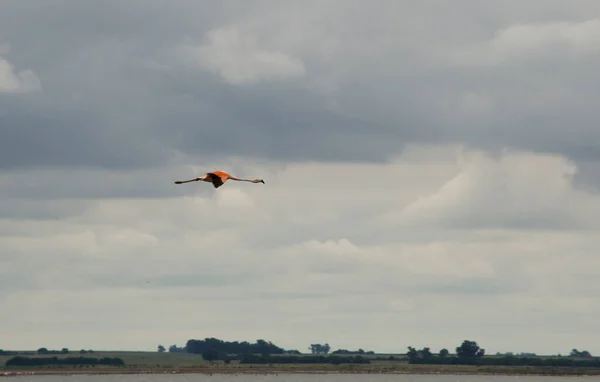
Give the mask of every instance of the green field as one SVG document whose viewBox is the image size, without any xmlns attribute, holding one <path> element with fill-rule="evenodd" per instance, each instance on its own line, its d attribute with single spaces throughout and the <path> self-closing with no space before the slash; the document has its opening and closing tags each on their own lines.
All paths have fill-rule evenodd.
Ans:
<svg viewBox="0 0 600 382">
<path fill-rule="evenodd" d="M 288 372 L 306 372 L 331 371 L 354 372 L 395 373 L 471 374 L 476 373 L 519 374 L 545 374 L 600 375 L 600 368 L 592 369 L 519 366 L 482 366 L 458 365 L 422 365 L 408 364 L 404 358 L 404 354 L 381 354 L 364 357 L 372 359 L 371 364 L 344 364 L 340 365 L 326 364 L 278 364 L 256 365 L 240 364 L 236 360 L 227 365 L 222 361 L 209 362 L 202 359 L 201 355 L 185 353 L 122 351 L 95 351 L 94 353 L 82 354 L 75 352 L 70 354 L 30 355 L 28 357 L 51 357 L 55 356 L 59 358 L 84 356 L 100 358 L 105 357 L 119 357 L 125 362 L 125 367 L 117 368 L 121 370 L 151 370 L 159 372 L 165 370 L 191 371 L 196 372 L 209 369 L 213 372 L 256 371 L 272 370 L 283 373 Z M 116 368 L 110 366 L 81 367 L 77 366 L 66 366 L 58 367 L 54 366 L 50 368 L 67 371 L 81 369 L 91 372 Z M 0 356 L 0 368 L 5 368 L 4 363 L 14 356 Z M 385 358 L 393 356 L 398 360 L 375 360 L 376 357 Z M 36 370 L 47 369 L 49 367 L 35 367 Z"/>
<path fill-rule="evenodd" d="M 18 351 L 34 353 L 25 357 L 55 357 L 60 358 L 84 356 L 97 358 L 108 357 L 117 357 L 122 359 L 125 363 L 127 367 L 181 368 L 192 367 L 206 367 L 218 365 L 225 366 L 223 361 L 215 361 L 211 363 L 203 360 L 202 355 L 182 352 L 163 352 L 163 353 L 147 351 L 95 351 L 91 353 L 84 354 L 74 351 L 69 354 L 55 354 L 39 355 L 34 351 Z M 380 354 L 378 355 L 363 355 L 363 357 L 374 360 L 377 357 L 387 358 L 392 355 L 400 361 L 376 361 L 385 364 L 406 364 L 405 358 L 405 354 Z M 5 362 L 15 356 L 0 356 L 0 367 L 4 367 Z M 235 367 L 239 361 L 231 361 L 230 367 Z M 301 354 L 305 357 L 309 354 Z M 307 367 L 311 365 L 303 365 L 303 367 Z M 272 355 L 276 357 L 279 355 Z"/>
<path fill-rule="evenodd" d="M 82 356 L 87 357 L 101 358 L 106 357 L 117 357 L 122 359 L 125 363 L 126 367 L 155 368 L 174 368 L 197 367 L 210 364 L 203 360 L 200 355 L 185 353 L 172 353 L 166 352 L 162 353 L 156 352 L 122 351 L 96 351 L 92 353 L 82 354 L 75 352 L 68 354 L 57 354 L 39 355 L 32 351 L 35 355 L 27 355 L 27 357 L 54 357 L 61 358 Z M 5 362 L 14 356 L 0 356 L 0 367 L 5 367 Z"/>
</svg>

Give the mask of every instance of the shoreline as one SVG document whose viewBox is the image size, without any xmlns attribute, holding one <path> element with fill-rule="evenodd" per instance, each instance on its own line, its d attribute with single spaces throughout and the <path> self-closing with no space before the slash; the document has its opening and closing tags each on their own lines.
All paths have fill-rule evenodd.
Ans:
<svg viewBox="0 0 600 382">
<path fill-rule="evenodd" d="M 234 368 L 212 367 L 181 368 L 101 368 L 92 370 L 88 369 L 62 369 L 58 368 L 38 369 L 0 369 L 0 377 L 43 375 L 119 375 L 152 374 L 203 374 L 207 375 L 218 374 L 248 375 L 299 374 L 319 375 L 334 374 L 342 375 L 347 374 L 377 374 L 428 375 L 486 375 L 509 376 L 600 376 L 600 370 L 580 369 L 569 370 L 552 368 L 546 369 L 538 368 L 527 370 L 504 370 L 500 368 L 496 370 L 490 368 L 454 370 L 438 370 L 434 368 L 418 369 L 407 368 L 389 369 L 365 369 L 333 368 L 297 368 L 275 367 L 254 367 Z"/>
</svg>

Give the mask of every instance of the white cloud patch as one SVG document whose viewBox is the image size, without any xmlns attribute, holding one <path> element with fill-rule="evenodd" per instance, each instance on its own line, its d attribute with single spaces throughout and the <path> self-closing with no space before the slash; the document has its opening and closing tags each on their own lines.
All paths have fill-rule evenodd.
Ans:
<svg viewBox="0 0 600 382">
<path fill-rule="evenodd" d="M 27 277 L 11 280 L 11 287 L 0 290 L 1 311 L 20 311 L 19 320 L 4 317 L 3 346 L 8 348 L 45 346 L 83 348 L 155 348 L 158 343 L 180 343 L 204 334 L 197 327 L 211 327 L 210 334 L 222 338 L 252 339 L 258 334 L 288 348 L 299 348 L 319 339 L 341 348 L 372 348 L 381 351 L 402 351 L 407 346 L 450 347 L 471 336 L 492 352 L 526 349 L 545 353 L 567 351 L 576 345 L 594 351 L 596 344 L 582 333 L 596 324 L 571 315 L 600 313 L 598 293 L 580 280 L 599 277 L 598 227 L 590 218 L 600 202 L 600 196 L 575 189 L 571 183 L 576 167 L 562 157 L 510 151 L 494 158 L 477 151 L 430 147 L 413 147 L 390 164 L 297 164 L 287 166 L 275 176 L 264 176 L 266 184 L 228 182 L 216 191 L 206 182 L 171 187 L 172 197 L 145 199 L 91 199 L 59 220 L 48 220 L 42 210 L 40 218 L 1 220 L 0 257 L 3 279 L 27 266 Z M 524 323 L 539 319 L 543 313 L 547 337 L 542 338 Z M 583 330 L 565 337 L 551 334 L 572 327 L 574 319 Z M 247 163 L 243 175 L 264 173 L 260 165 Z M 400 325 L 412 328 L 399 339 L 388 334 Z M 248 329 L 238 325 L 240 317 L 260 323 Z M 86 324 L 110 312 L 117 312 L 91 328 Z M 65 202 L 49 198 L 38 202 L 50 205 Z M 275 322 L 297 325 L 293 333 Z M 21 335 L 34 326 L 40 336 Z M 105 184 L 106 190 L 118 189 L 120 182 Z M 564 227 L 561 218 L 580 223 Z M 369 332 L 357 330 L 356 323 L 370 327 Z M 522 230 L 523 219 L 535 229 Z M 444 326 L 432 325 L 444 316 Z M 11 197 L 17 206 L 25 200 Z"/>
<path fill-rule="evenodd" d="M 283 52 L 271 50 L 261 47 L 256 38 L 239 31 L 235 26 L 227 26 L 209 32 L 204 43 L 198 46 L 186 45 L 182 49 L 189 58 L 201 67 L 218 75 L 230 84 L 237 85 L 255 84 L 261 81 L 276 81 L 301 78 L 307 72 L 303 62 L 299 59 Z"/>
<path fill-rule="evenodd" d="M 224 189 L 223 192 L 216 195 L 217 204 L 223 211 L 223 213 L 235 213 L 236 211 L 243 212 L 241 211 L 248 212 L 253 210 L 254 205 L 253 201 L 250 196 L 243 191 L 238 189 Z M 232 181 L 228 181 L 231 183 Z"/>
<path fill-rule="evenodd" d="M 521 65 L 532 62 L 545 64 L 547 60 L 557 60 L 561 62 L 575 58 L 582 58 L 600 53 L 600 19 L 590 19 L 583 21 L 550 21 L 531 23 L 522 23 L 514 24 L 498 29 L 492 37 L 482 43 L 474 45 L 465 49 L 459 49 L 450 53 L 451 62 L 463 65 Z"/>
<path fill-rule="evenodd" d="M 0 57 L 0 93 L 19 93 L 38 92 L 42 89 L 40 80 L 34 72 L 28 68 L 17 72 L 13 65 L 7 60 Z"/>
<path fill-rule="evenodd" d="M 576 173 L 575 165 L 559 156 L 525 153 L 507 152 L 496 158 L 481 152 L 466 153 L 462 161 L 462 169 L 435 192 L 429 195 L 424 195 L 400 211 L 388 214 L 388 222 L 396 219 L 403 224 L 440 224 L 447 227 L 470 228 L 480 227 L 501 228 L 514 227 L 536 229 L 549 229 L 573 227 L 597 227 L 595 217 L 600 210 L 600 200 L 593 194 L 577 189 L 573 185 L 573 178 Z"/>
<path fill-rule="evenodd" d="M 497 32 L 496 36 L 489 42 L 489 48 L 501 55 L 511 56 L 516 55 L 530 55 L 535 56 L 539 54 L 548 53 L 559 51 L 577 54 L 594 53 L 600 51 L 600 19 L 592 19 L 580 22 L 569 22 L 565 21 L 528 24 L 515 24 Z"/>
</svg>

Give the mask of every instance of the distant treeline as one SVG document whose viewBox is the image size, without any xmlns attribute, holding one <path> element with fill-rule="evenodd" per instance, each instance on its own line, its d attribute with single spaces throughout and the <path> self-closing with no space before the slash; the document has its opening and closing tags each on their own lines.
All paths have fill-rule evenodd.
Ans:
<svg viewBox="0 0 600 382">
<path fill-rule="evenodd" d="M 7 351 L 0 348 L 0 356 L 23 355 L 27 356 L 32 355 L 38 354 L 42 355 L 59 354 L 70 354 L 69 348 L 63 348 L 60 350 L 50 350 L 44 347 L 41 347 L 36 352 L 30 351 Z M 93 350 L 89 350 L 81 349 L 79 352 L 80 354 L 93 353 Z"/>
<path fill-rule="evenodd" d="M 235 355 L 246 354 L 259 354 L 263 355 L 272 354 L 303 355 L 299 350 L 287 350 L 275 345 L 271 342 L 259 338 L 254 344 L 247 341 L 236 341 L 230 342 L 211 337 L 203 340 L 192 339 L 188 340 L 185 346 L 181 347 L 174 345 L 169 346 L 168 352 L 184 352 L 197 354 L 212 353 Z M 362 349 L 355 350 L 339 349 L 330 353 L 336 355 L 375 355 L 375 351 L 366 351 Z M 322 344 L 311 344 L 309 348 L 313 355 L 329 354 L 331 349 L 328 343 Z M 158 352 L 164 352 L 168 350 L 162 345 L 158 345 Z"/>
<path fill-rule="evenodd" d="M 64 358 L 52 357 L 32 357 L 16 356 L 6 361 L 5 365 L 8 367 L 13 366 L 34 366 L 57 365 L 99 365 L 120 366 L 124 366 L 124 362 L 121 358 L 116 358 L 105 357 L 101 358 L 85 357 L 68 357 Z"/>
<path fill-rule="evenodd" d="M 418 350 L 408 346 L 409 351 L 406 353 L 409 363 L 414 364 L 466 365 L 489 366 L 495 365 L 510 366 L 541 366 L 564 367 L 600 367 L 600 359 L 592 357 L 590 353 L 586 351 L 581 352 L 574 348 L 570 354 L 571 358 L 562 357 L 552 358 L 543 358 L 539 357 L 506 355 L 497 357 L 484 357 L 485 349 L 480 348 L 475 341 L 471 341 L 465 340 L 460 346 L 456 348 L 456 355 L 450 356 L 447 349 L 443 349 L 435 356 L 428 347 Z"/>
<path fill-rule="evenodd" d="M 338 356 L 334 355 L 328 356 L 320 355 L 328 353 L 330 349 L 327 344 L 323 345 L 315 344 L 311 345 L 313 356 L 303 356 L 298 350 L 287 350 L 275 345 L 271 342 L 260 339 L 253 343 L 247 341 L 239 342 L 229 342 L 214 338 L 206 338 L 203 340 L 190 339 L 184 348 L 188 353 L 201 354 L 204 359 L 208 361 L 223 360 L 228 363 L 233 360 L 238 360 L 244 364 L 259 364 L 274 363 L 279 364 L 300 363 L 304 364 L 315 363 L 330 363 L 334 364 L 347 363 L 369 363 L 370 361 L 360 356 Z M 338 352 L 350 354 L 355 353 L 346 350 L 341 350 Z M 170 349 L 176 350 L 180 350 L 173 345 Z M 361 349 L 354 354 L 359 353 L 365 353 Z M 164 350 L 164 348 L 159 347 L 159 351 Z"/>
<path fill-rule="evenodd" d="M 229 342 L 213 338 L 207 338 L 203 340 L 192 339 L 187 341 L 186 348 L 188 353 L 200 354 L 208 352 L 213 352 L 229 354 L 285 354 L 286 351 L 270 342 L 260 339 L 254 343 L 250 343 L 246 341 L 240 342 Z"/>
<path fill-rule="evenodd" d="M 59 351 L 60 350 L 50 350 L 44 347 L 40 348 L 37 351 L 38 354 L 69 354 L 70 352 L 68 348 L 63 348 Z"/>
<path fill-rule="evenodd" d="M 329 355 L 331 356 L 284 356 L 252 355 L 243 355 L 240 360 L 240 364 L 274 364 L 272 363 L 281 364 L 321 364 L 325 363 L 332 364 L 367 364 L 371 361 L 360 356 L 346 356 L 348 357 Z"/>
<path fill-rule="evenodd" d="M 384 358 L 379 356 L 373 351 L 339 349 L 330 353 L 331 348 L 329 344 L 311 344 L 309 348 L 311 355 L 302 355 L 298 350 L 286 350 L 268 341 L 260 339 L 253 343 L 246 341 L 240 342 L 236 341 L 232 342 L 225 341 L 215 338 L 206 338 L 202 340 L 193 339 L 188 340 L 186 346 L 180 348 L 174 345 L 169 348 L 169 352 L 185 352 L 199 354 L 207 361 L 223 360 L 227 363 L 233 360 L 238 360 L 242 363 L 270 363 L 274 364 L 289 363 L 362 363 L 369 362 L 369 358 L 379 360 L 391 360 L 404 359 L 391 356 Z M 442 349 L 435 355 L 428 347 L 418 350 L 409 346 L 405 356 L 410 364 L 479 365 L 538 366 L 587 367 L 600 367 L 600 359 L 594 359 L 588 351 L 572 350 L 568 357 L 549 358 L 539 357 L 532 353 L 523 353 L 516 355 L 509 353 L 490 356 L 485 356 L 485 349 L 479 347 L 475 341 L 465 340 L 460 346 L 456 347 L 456 353 L 451 355 L 447 348 Z M 159 352 L 167 351 L 163 346 L 159 345 Z"/>
<path fill-rule="evenodd" d="M 355 351 L 348 350 L 344 349 L 340 349 L 332 352 L 331 354 L 349 354 L 368 355 L 375 355 L 375 352 L 373 351 L 364 351 L 363 349 L 359 349 Z"/>
</svg>

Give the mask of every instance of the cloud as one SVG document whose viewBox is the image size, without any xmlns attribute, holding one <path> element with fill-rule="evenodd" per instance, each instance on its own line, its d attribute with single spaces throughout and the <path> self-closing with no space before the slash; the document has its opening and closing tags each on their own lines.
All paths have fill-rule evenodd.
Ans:
<svg viewBox="0 0 600 382">
<path fill-rule="evenodd" d="M 38 92 L 42 90 L 40 79 L 37 76 L 32 70 L 26 69 L 16 72 L 14 66 L 8 61 L 0 56 L 0 93 L 21 93 Z M 1 55 L 3 50 L 8 50 L 4 48 L 0 50 Z"/>
<path fill-rule="evenodd" d="M 302 61 L 281 52 L 268 50 L 260 48 L 255 38 L 248 36 L 241 36 L 236 26 L 227 26 L 209 32 L 205 43 L 199 46 L 183 45 L 183 52 L 192 60 L 196 62 L 202 67 L 221 76 L 224 80 L 233 85 L 255 84 L 260 81 L 295 79 L 303 76 L 306 70 Z"/>
<path fill-rule="evenodd" d="M 151 349 L 206 336 L 235 340 L 263 337 L 285 347 L 303 349 L 311 343 L 328 342 L 335 348 L 359 348 L 402 353 L 408 345 L 452 348 L 465 339 L 474 339 L 489 351 L 567 352 L 574 347 L 598 353 L 592 318 L 598 315 L 598 223 L 600 161 L 596 74 L 599 62 L 597 34 L 600 3 L 535 0 L 526 4 L 466 0 L 433 6 L 425 2 L 380 2 L 366 9 L 360 1 L 244 2 L 232 7 L 229 3 L 104 1 L 101 7 L 75 0 L 48 0 L 43 9 L 26 2 L 7 0 L 0 11 L 0 86 L 11 90 L 0 95 L 0 317 L 4 348 L 74 348 Z M 172 184 L 220 168 L 242 177 L 262 177 L 267 184 L 229 182 L 217 191 L 208 183 Z M 397 327 L 411 329 L 396 337 Z"/>
<path fill-rule="evenodd" d="M 575 60 L 564 58 L 593 24 L 589 17 L 597 8 L 590 4 L 569 8 L 568 13 L 559 2 L 544 2 L 544 15 L 537 15 L 539 6 L 525 9 L 499 4 L 493 17 L 473 0 L 461 3 L 475 16 L 467 17 L 460 7 L 438 6 L 449 17 L 442 21 L 433 16 L 427 24 L 418 23 L 410 14 L 429 14 L 426 5 L 382 4 L 365 13 L 357 2 L 304 2 L 298 6 L 252 3 L 233 9 L 223 4 L 205 5 L 185 2 L 166 10 L 160 3 L 126 4 L 110 0 L 102 10 L 67 1 L 48 4 L 45 14 L 37 14 L 34 8 L 11 1 L 3 9 L 0 32 L 10 44 L 10 61 L 17 68 L 31 68 L 43 80 L 45 99 L 10 99 L 1 113 L 8 130 L 0 144 L 0 162 L 3 168 L 34 167 L 43 164 L 87 166 L 105 168 L 153 168 L 167 161 L 205 161 L 236 156 L 259 160 L 384 162 L 412 143 L 441 144 L 460 142 L 486 150 L 500 150 L 506 146 L 527 150 L 561 153 L 574 160 L 597 159 L 595 103 L 597 88 L 587 79 L 594 74 L 599 56 L 591 51 Z M 565 41 L 534 61 L 537 69 L 525 74 L 518 68 L 529 63 L 517 60 L 513 65 L 501 65 L 502 58 L 485 49 L 496 36 L 505 43 L 518 24 L 533 30 L 549 27 L 567 31 L 550 34 Z M 26 16 L 42 30 L 55 33 L 38 33 L 39 39 L 28 38 L 9 20 Z M 131 23 L 127 15 L 139 14 L 154 22 Z M 490 57 L 489 65 L 472 65 L 482 57 Z M 33 148 L 26 153 L 13 148 L 20 146 Z M 454 23 L 462 28 L 441 28 Z M 69 139 L 68 150 L 60 144 Z M 473 20 L 486 19 L 485 26 Z M 226 78 L 239 84 L 232 87 Z"/>
<path fill-rule="evenodd" d="M 9 53 L 10 51 L 10 45 L 9 43 L 5 43 L 0 45 L 0 55 L 5 55 Z"/>
<path fill-rule="evenodd" d="M 575 60 L 591 61 L 597 62 L 600 51 L 600 40 L 597 36 L 600 29 L 600 19 L 587 19 L 580 21 L 569 21 L 557 20 L 526 23 L 516 23 L 498 29 L 488 38 L 454 50 L 446 50 L 441 53 L 446 57 L 440 58 L 453 66 L 472 68 L 497 68 L 538 67 L 552 67 L 559 70 L 574 64 Z"/>
<path fill-rule="evenodd" d="M 0 94 L 5 93 L 13 94 L 16 93 L 20 93 L 41 92 L 42 90 L 41 82 L 37 75 L 30 69 L 24 69 L 16 73 L 15 66 L 3 57 L 10 53 L 11 44 L 7 43 L 0 44 Z"/>
<path fill-rule="evenodd" d="M 440 224 L 445 227 L 478 228 L 498 228 L 511 227 L 523 229 L 544 229 L 595 228 L 595 217 L 600 208 L 596 195 L 574 188 L 573 178 L 576 173 L 576 166 L 563 158 L 555 156 L 526 153 L 507 153 L 498 158 L 493 158 L 483 153 L 469 153 L 465 156 L 461 171 L 431 195 L 423 196 L 386 220 L 397 219 L 405 224 Z"/>
<path fill-rule="evenodd" d="M 595 224 L 568 227 L 543 224 L 525 230 L 521 218 L 537 213 L 553 213 L 553 219 L 579 211 L 572 202 L 585 202 L 588 210 L 599 202 L 599 195 L 582 193 L 570 184 L 575 168 L 562 158 L 514 151 L 494 159 L 478 151 L 414 146 L 391 164 L 293 164 L 267 180 L 267 184 L 228 183 L 216 192 L 209 184 L 171 185 L 173 196 L 142 199 L 111 196 L 87 199 L 75 208 L 65 209 L 65 199 L 36 197 L 38 215 L 4 217 L 1 241 L 3 272 L 17 273 L 23 261 L 29 262 L 27 277 L 10 280 L 10 288 L 2 290 L 4 308 L 20 311 L 27 321 L 8 321 L 13 334 L 36 324 L 38 336 L 25 338 L 3 333 L 7 346 L 19 347 L 55 343 L 68 347 L 154 348 L 158 342 L 179 343 L 198 336 L 197 325 L 213 327 L 209 334 L 226 338 L 254 336 L 243 329 L 227 332 L 242 308 L 246 319 L 255 319 L 262 323 L 252 331 L 290 348 L 298 348 L 309 339 L 330 341 L 336 347 L 365 347 L 398 352 L 405 345 L 455 346 L 466 336 L 473 337 L 492 351 L 524 348 L 540 352 L 563 351 L 572 341 L 593 350 L 583 335 L 536 337 L 523 322 L 537 318 L 543 309 L 548 330 L 561 331 L 573 323 L 563 317 L 570 312 L 597 312 L 600 307 L 581 277 L 597 277 Z M 119 323 L 110 321 L 99 332 L 84 325 L 108 310 L 119 311 Z M 412 327 L 411 335 L 390 342 L 389 329 L 398 323 Z M 298 326 L 295 335 L 268 325 L 275 317 Z M 160 318 L 165 310 L 177 315 L 179 330 L 173 332 Z M 428 217 L 454 218 L 452 225 L 414 219 L 430 210 Z M 347 338 L 347 332 L 359 322 L 376 329 Z M 18 195 L 4 196 L 17 209 L 29 202 Z M 351 174 L 370 173 L 380 182 L 362 182 Z M 520 330 L 510 343 L 493 333 Z M 107 190 L 119 188 L 119 177 L 105 177 Z M 438 317 L 445 316 L 444 331 L 430 329 Z M 45 211 L 64 211 L 59 220 L 48 220 Z M 247 174 L 260 174 L 261 165 L 248 165 Z M 445 189 L 455 180 L 464 185 L 449 193 Z M 133 310 L 121 303 L 124 298 L 137 300 Z M 306 174 L 323 174 L 313 182 L 305 182 Z M 90 301 L 89 296 L 95 296 L 84 308 L 69 301 Z M 466 304 L 464 310 L 455 313 L 451 306 Z M 461 215 L 467 199 L 474 206 Z M 68 322 L 60 318 L 68 312 L 74 318 Z M 34 319 L 44 311 L 45 322 Z M 495 201 L 505 199 L 512 204 L 500 205 Z M 169 303 L 154 308 L 158 299 Z M 396 219 L 382 224 L 382 217 Z M 530 195 L 543 189 L 535 200 Z M 476 334 L 469 325 L 479 325 Z"/>
<path fill-rule="evenodd" d="M 577 56 L 596 53 L 600 52 L 600 40 L 598 36 L 600 31 L 600 19 L 591 19 L 579 22 L 560 21 L 526 24 L 515 24 L 497 32 L 495 37 L 487 43 L 488 54 L 497 55 L 496 60 L 504 58 L 510 60 L 529 57 L 539 59 L 554 55 L 553 52 L 558 51 Z"/>
</svg>

